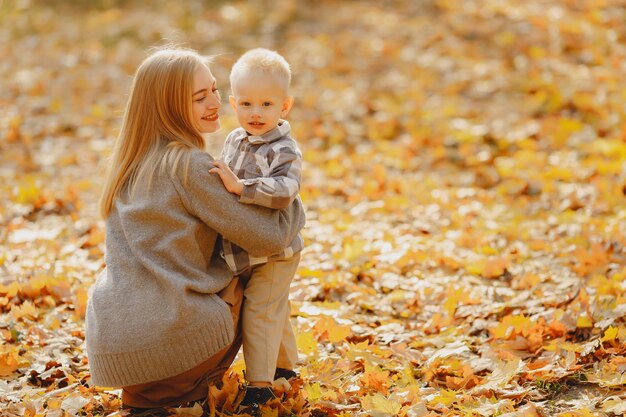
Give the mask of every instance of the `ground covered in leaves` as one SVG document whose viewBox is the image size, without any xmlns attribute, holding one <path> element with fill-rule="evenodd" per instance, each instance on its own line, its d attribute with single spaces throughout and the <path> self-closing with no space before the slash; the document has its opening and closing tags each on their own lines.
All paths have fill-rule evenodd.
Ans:
<svg viewBox="0 0 626 417">
<path fill-rule="evenodd" d="M 258 45 L 279 50 L 293 65 L 296 106 L 289 117 L 306 159 L 302 196 L 307 207 L 306 250 L 292 292 L 294 321 L 301 355 L 300 377 L 282 405 L 266 410 L 264 415 L 337 416 L 618 416 L 626 414 L 626 30 L 626 10 L 620 1 L 448 0 L 341 2 L 337 1 L 153 2 L 113 1 L 44 2 L 0 0 L 0 343 L 0 415 L 5 416 L 120 416 L 118 391 L 91 387 L 84 349 L 83 322 L 88 288 L 103 265 L 103 224 L 95 211 L 104 165 L 115 137 L 132 73 L 150 46 L 173 40 L 217 57 L 213 69 L 225 97 L 229 67 L 242 51 Z M 244 363 L 237 361 L 221 390 L 210 388 L 211 415 L 230 415 Z M 211 150 L 219 151 L 222 137 L 237 121 L 225 108 L 222 131 L 212 137 Z M 177 415 L 198 415 L 199 408 L 188 407 Z"/>
</svg>

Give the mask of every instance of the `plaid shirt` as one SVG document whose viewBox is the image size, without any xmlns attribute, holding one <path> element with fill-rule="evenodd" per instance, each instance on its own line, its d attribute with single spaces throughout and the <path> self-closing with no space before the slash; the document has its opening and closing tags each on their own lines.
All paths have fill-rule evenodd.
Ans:
<svg viewBox="0 0 626 417">
<path fill-rule="evenodd" d="M 298 196 L 300 186 L 302 159 L 302 155 L 295 141 L 290 135 L 290 124 L 282 119 L 279 126 L 260 136 L 249 135 L 243 128 L 235 129 L 227 136 L 221 156 L 237 177 L 243 180 L 244 188 L 239 199 L 240 203 L 253 204 L 275 209 L 283 209 L 289 206 Z M 223 240 L 223 256 L 233 273 L 238 274 L 255 265 L 266 263 L 271 260 L 286 259 L 303 249 L 303 239 L 299 234 L 282 253 L 271 257 L 257 257 L 245 251 L 227 240 Z"/>
</svg>

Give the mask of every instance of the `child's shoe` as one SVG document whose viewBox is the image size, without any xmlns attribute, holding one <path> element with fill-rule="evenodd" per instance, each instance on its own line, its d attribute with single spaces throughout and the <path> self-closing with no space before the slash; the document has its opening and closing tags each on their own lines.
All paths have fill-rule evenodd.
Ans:
<svg viewBox="0 0 626 417">
<path fill-rule="evenodd" d="M 292 378 L 296 378 L 297 377 L 297 373 L 295 371 L 283 368 L 276 368 L 274 379 L 275 380 L 282 378 L 286 378 L 284 379 L 289 380 Z"/>
<path fill-rule="evenodd" d="M 237 413 L 247 413 L 254 416 L 260 415 L 260 406 L 266 404 L 270 401 L 277 398 L 274 393 L 271 387 L 262 387 L 246 386 L 244 397 L 238 407 Z"/>
</svg>

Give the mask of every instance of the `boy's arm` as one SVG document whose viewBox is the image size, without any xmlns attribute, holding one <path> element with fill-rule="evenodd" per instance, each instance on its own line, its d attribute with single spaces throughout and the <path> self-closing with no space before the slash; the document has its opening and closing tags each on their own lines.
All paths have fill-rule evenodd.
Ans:
<svg viewBox="0 0 626 417">
<path fill-rule="evenodd" d="M 173 181 L 187 210 L 224 237 L 250 253 L 260 256 L 270 256 L 281 253 L 293 240 L 304 225 L 304 212 L 301 205 L 295 204 L 284 210 L 270 210 L 266 208 L 252 205 L 237 204 L 237 198 L 226 190 L 216 176 L 209 173 L 211 166 L 212 157 L 203 151 L 193 150 L 190 160 L 189 172 L 186 183 L 181 174 L 177 174 Z"/>
<path fill-rule="evenodd" d="M 225 187 L 229 192 L 240 196 L 243 190 L 243 183 L 232 171 L 229 167 L 224 160 L 215 160 L 210 163 L 214 166 L 209 171 L 209 173 L 218 175 L 222 181 Z"/>
<path fill-rule="evenodd" d="M 283 209 L 289 206 L 297 196 L 300 188 L 302 165 L 302 155 L 294 142 L 294 146 L 283 146 L 275 151 L 269 167 L 270 171 L 269 176 L 239 180 L 243 185 L 239 201 L 242 203 L 259 205 L 265 207 L 276 209 Z"/>
</svg>

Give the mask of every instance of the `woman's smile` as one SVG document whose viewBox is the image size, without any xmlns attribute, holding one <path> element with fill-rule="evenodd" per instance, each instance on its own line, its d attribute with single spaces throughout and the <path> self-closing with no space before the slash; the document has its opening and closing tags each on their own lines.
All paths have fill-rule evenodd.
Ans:
<svg viewBox="0 0 626 417">
<path fill-rule="evenodd" d="M 219 113 L 215 113 L 205 116 L 203 116 L 202 119 L 208 121 L 213 122 L 219 119 Z"/>
</svg>

